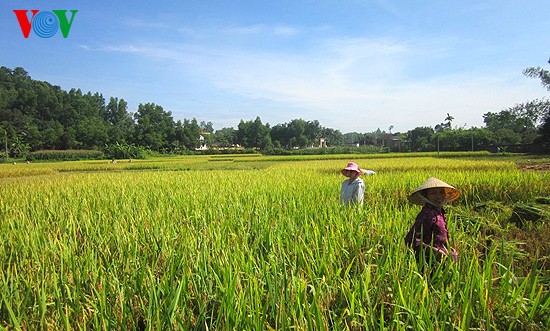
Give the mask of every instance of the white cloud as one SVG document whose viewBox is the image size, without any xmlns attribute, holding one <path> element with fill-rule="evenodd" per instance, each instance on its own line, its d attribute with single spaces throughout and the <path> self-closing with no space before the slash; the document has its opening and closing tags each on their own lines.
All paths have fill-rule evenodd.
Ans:
<svg viewBox="0 0 550 331">
<path fill-rule="evenodd" d="M 257 104 L 257 114 L 249 114 L 248 119 L 259 115 L 264 119 L 275 118 L 284 122 L 300 117 L 320 120 L 322 125 L 346 131 L 369 131 L 394 125 L 394 131 L 406 131 L 418 126 L 432 126 L 444 120 L 447 112 L 455 118 L 454 125 L 481 126 L 483 113 L 502 109 L 541 95 L 542 91 L 531 88 L 536 84 L 521 77 L 521 71 L 478 73 L 455 74 L 441 71 L 423 74 L 422 78 L 410 76 L 418 62 L 428 63 L 435 58 L 453 60 L 449 44 L 457 40 L 427 40 L 402 42 L 390 39 L 348 38 L 331 38 L 304 45 L 301 51 L 286 52 L 284 48 L 267 51 L 252 47 L 245 48 L 228 45 L 211 46 L 215 41 L 209 40 L 210 44 L 160 43 L 127 44 L 98 48 L 102 51 L 128 53 L 156 60 L 162 65 L 169 61 L 171 70 L 159 79 L 174 85 L 174 77 L 184 76 L 211 86 L 216 89 L 250 100 L 252 104 Z M 266 36 L 276 34 L 296 35 L 298 30 L 291 27 L 270 27 L 263 24 L 224 30 L 229 34 L 253 34 Z M 263 114 L 261 110 L 271 108 L 265 103 L 272 103 L 274 108 L 281 109 L 285 106 L 292 111 L 289 118 L 280 120 L 280 115 Z M 205 90 L 202 95 L 194 95 L 196 99 L 210 100 L 211 91 Z M 216 104 L 211 109 L 212 114 L 216 114 Z"/>
</svg>

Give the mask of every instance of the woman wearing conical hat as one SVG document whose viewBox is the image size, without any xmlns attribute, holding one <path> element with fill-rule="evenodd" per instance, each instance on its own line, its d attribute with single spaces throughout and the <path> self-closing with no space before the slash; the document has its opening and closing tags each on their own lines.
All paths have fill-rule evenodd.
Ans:
<svg viewBox="0 0 550 331">
<path fill-rule="evenodd" d="M 416 253 L 417 259 L 421 258 L 422 252 L 427 262 L 433 259 L 439 261 L 446 256 L 452 257 L 453 261 L 457 261 L 457 253 L 455 249 L 448 246 L 449 237 L 446 219 L 446 213 L 443 207 L 444 204 L 455 200 L 460 196 L 460 192 L 452 186 L 432 176 L 409 196 L 409 202 L 423 206 L 416 218 L 415 222 L 405 237 L 406 244 L 412 247 Z"/>
</svg>

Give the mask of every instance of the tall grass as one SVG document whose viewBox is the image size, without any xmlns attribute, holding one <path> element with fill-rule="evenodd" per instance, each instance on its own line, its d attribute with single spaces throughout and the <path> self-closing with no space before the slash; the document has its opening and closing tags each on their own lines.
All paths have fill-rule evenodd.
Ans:
<svg viewBox="0 0 550 331">
<path fill-rule="evenodd" d="M 361 167 L 377 170 L 376 176 L 365 177 L 367 200 L 364 209 L 342 208 L 338 203 L 341 160 L 275 161 L 249 161 L 247 170 L 240 170 L 202 157 L 169 161 L 163 171 L 91 171 L 87 162 L 60 166 L 72 172 L 49 171 L 46 164 L 33 165 L 45 173 L 26 177 L 23 171 L 3 168 L 0 190 L 0 328 L 20 330 L 85 330 L 94 329 L 155 330 L 178 329 L 247 329 L 416 330 L 477 329 L 544 330 L 550 322 L 549 272 L 534 264 L 517 263 L 521 249 L 503 239 L 490 246 L 486 254 L 480 254 L 478 242 L 483 239 L 480 227 L 469 228 L 458 223 L 460 213 L 479 201 L 493 200 L 507 202 L 531 200 L 534 196 L 550 195 L 550 174 L 542 172 L 520 172 L 510 161 L 418 157 L 365 159 Z M 412 254 L 404 245 L 402 239 L 420 208 L 406 203 L 406 196 L 432 174 L 458 187 L 463 194 L 456 207 L 449 207 L 449 226 L 460 260 L 428 273 L 420 272 Z"/>
</svg>

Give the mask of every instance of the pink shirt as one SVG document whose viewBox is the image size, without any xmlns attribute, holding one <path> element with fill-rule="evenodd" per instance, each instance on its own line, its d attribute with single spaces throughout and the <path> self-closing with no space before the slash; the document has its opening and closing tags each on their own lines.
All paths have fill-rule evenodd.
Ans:
<svg viewBox="0 0 550 331">
<path fill-rule="evenodd" d="M 422 242 L 433 247 L 446 249 L 449 236 L 447 228 L 445 209 L 437 210 L 433 205 L 426 203 L 418 215 L 415 222 L 405 237 L 405 241 L 407 245 L 412 246 L 415 251 L 418 251 L 422 246 Z"/>
</svg>

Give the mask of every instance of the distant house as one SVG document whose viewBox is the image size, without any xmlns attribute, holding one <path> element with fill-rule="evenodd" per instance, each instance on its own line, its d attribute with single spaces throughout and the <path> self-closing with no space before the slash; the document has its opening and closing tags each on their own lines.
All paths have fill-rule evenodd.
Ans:
<svg viewBox="0 0 550 331">
<path fill-rule="evenodd" d="M 383 147 L 388 147 L 393 151 L 400 151 L 401 145 L 401 139 L 399 134 L 385 134 L 382 138 L 382 142 L 381 142 Z"/>
<path fill-rule="evenodd" d="M 207 143 L 205 137 L 206 135 L 210 135 L 210 132 L 209 132 L 205 130 L 201 130 L 200 133 L 198 140 L 199 140 L 199 147 L 195 148 L 195 150 L 206 150 L 210 148 L 207 145 Z"/>
</svg>

